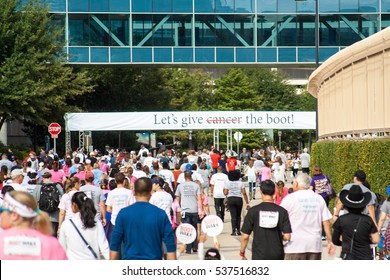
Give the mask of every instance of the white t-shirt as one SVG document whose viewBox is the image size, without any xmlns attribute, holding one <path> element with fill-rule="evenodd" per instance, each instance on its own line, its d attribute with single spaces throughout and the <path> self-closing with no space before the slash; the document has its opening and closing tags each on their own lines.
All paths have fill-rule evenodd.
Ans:
<svg viewBox="0 0 390 280">
<path fill-rule="evenodd" d="M 24 186 L 18 183 L 12 183 L 8 185 L 11 185 L 14 189 L 16 191 L 21 191 L 28 192 L 27 188 Z"/>
<path fill-rule="evenodd" d="M 197 179 L 202 185 L 204 182 L 204 181 L 201 175 L 197 172 L 192 171 L 192 176 L 191 176 L 193 181 L 195 182 Z M 179 174 L 177 181 L 178 184 L 184 183 L 185 182 L 184 173 L 180 173 L 182 174 Z"/>
<path fill-rule="evenodd" d="M 152 204 L 165 211 L 168 217 L 169 222 L 170 221 L 172 220 L 171 218 L 170 211 L 172 206 L 173 200 L 172 196 L 168 193 L 164 191 L 158 191 L 153 193 L 149 201 Z"/>
<path fill-rule="evenodd" d="M 142 177 L 147 177 L 146 173 L 144 171 L 138 170 L 134 170 L 133 174 L 131 175 L 137 178 L 138 179 Z"/>
<path fill-rule="evenodd" d="M 302 168 L 308 168 L 310 165 L 310 155 L 307 153 L 302 153 L 300 156 L 301 164 Z"/>
<path fill-rule="evenodd" d="M 310 252 L 317 253 L 322 252 L 322 242 L 321 238 L 322 230 L 322 222 L 331 219 L 332 215 L 328 209 L 324 200 L 320 195 L 315 193 L 311 190 L 298 190 L 286 196 L 282 201 L 280 205 L 288 211 L 291 225 L 292 228 L 291 239 L 284 248 L 285 248 L 285 253 L 303 253 Z"/>
<path fill-rule="evenodd" d="M 229 181 L 228 177 L 226 174 L 222 173 L 217 173 L 211 176 L 210 185 L 214 185 L 213 197 L 216 198 L 224 198 L 226 197 L 223 192 L 223 190 Z"/>
<path fill-rule="evenodd" d="M 171 190 L 173 191 L 172 183 L 174 182 L 174 178 L 173 174 L 170 170 L 166 169 L 161 169 L 163 170 L 159 171 L 159 174 L 162 178 L 163 176 L 164 181 L 168 183 Z"/>
<path fill-rule="evenodd" d="M 58 207 L 60 209 L 65 210 L 65 220 L 72 218 L 76 215 L 75 214 L 72 210 L 72 205 L 71 200 L 73 195 L 78 191 L 75 190 L 73 190 L 67 193 L 62 196 Z"/>
<path fill-rule="evenodd" d="M 107 196 L 106 205 L 112 207 L 111 222 L 114 226 L 115 225 L 115 221 L 118 214 L 121 209 L 135 203 L 135 198 L 132 191 L 128 189 L 124 188 L 120 187 L 122 188 L 117 188 L 109 192 Z"/>
</svg>

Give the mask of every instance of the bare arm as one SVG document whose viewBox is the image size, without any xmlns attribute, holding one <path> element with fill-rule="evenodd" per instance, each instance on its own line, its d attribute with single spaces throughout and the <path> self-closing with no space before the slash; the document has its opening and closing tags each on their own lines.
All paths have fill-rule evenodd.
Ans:
<svg viewBox="0 0 390 280">
<path fill-rule="evenodd" d="M 117 251 L 110 251 L 110 260 L 118 260 L 119 258 L 119 252 Z"/>
<path fill-rule="evenodd" d="M 104 227 L 106 224 L 106 207 L 104 201 L 100 201 L 99 203 L 101 218 L 101 220 Z"/>
<path fill-rule="evenodd" d="M 283 240 L 285 241 L 289 241 L 291 238 L 291 234 L 289 233 L 283 233 Z"/>
<path fill-rule="evenodd" d="M 381 213 L 378 223 L 378 231 L 380 232 L 383 225 L 387 217 L 387 214 L 385 212 L 381 212 Z"/>
<path fill-rule="evenodd" d="M 64 209 L 60 209 L 59 218 L 59 224 L 58 228 L 57 235 L 59 235 L 61 226 L 64 220 L 66 213 Z"/>
<path fill-rule="evenodd" d="M 326 237 L 328 244 L 328 252 L 329 256 L 333 256 L 335 252 L 335 247 L 333 243 L 332 242 L 332 230 L 330 220 L 325 220 L 327 221 L 323 221 L 323 225 L 325 233 L 326 233 Z"/>
<path fill-rule="evenodd" d="M 170 260 L 176 260 L 177 259 L 176 254 L 176 252 L 168 252 L 167 255 L 167 259 Z"/>
<path fill-rule="evenodd" d="M 376 222 L 375 208 L 373 204 L 369 205 L 367 207 L 369 214 L 369 215 L 372 219 L 376 227 L 378 227 L 377 223 Z"/>
<path fill-rule="evenodd" d="M 374 244 L 378 244 L 380 241 L 380 236 L 379 232 L 375 232 L 377 233 L 372 233 L 371 236 L 371 243 Z"/>
<path fill-rule="evenodd" d="M 241 259 L 245 260 L 246 259 L 245 255 L 245 251 L 249 240 L 249 237 L 250 235 L 243 233 L 242 234 L 240 250 L 240 255 Z"/>
</svg>

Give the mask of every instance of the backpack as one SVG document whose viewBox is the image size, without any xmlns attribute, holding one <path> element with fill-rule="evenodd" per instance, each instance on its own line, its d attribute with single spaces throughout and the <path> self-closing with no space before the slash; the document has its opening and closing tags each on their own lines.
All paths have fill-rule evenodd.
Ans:
<svg viewBox="0 0 390 280">
<path fill-rule="evenodd" d="M 49 184 L 43 184 L 41 187 L 40 194 L 40 198 L 38 204 L 40 210 L 50 213 L 54 212 L 58 210 L 58 206 L 60 202 L 61 195 L 59 189 L 58 189 L 56 184 L 52 183 L 47 183 Z"/>
</svg>

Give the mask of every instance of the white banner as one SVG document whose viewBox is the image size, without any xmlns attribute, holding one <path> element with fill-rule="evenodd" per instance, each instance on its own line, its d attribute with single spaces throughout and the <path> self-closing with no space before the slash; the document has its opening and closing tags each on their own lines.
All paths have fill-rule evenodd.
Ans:
<svg viewBox="0 0 390 280">
<path fill-rule="evenodd" d="M 135 130 L 139 131 L 152 130 L 165 130 L 228 129 L 316 129 L 316 112 L 310 112 L 279 111 L 275 112 L 249 111 L 194 111 L 178 112 L 168 111 L 166 112 L 138 112 L 110 113 L 69 113 L 65 115 L 66 127 L 66 131 L 118 131 Z"/>
</svg>

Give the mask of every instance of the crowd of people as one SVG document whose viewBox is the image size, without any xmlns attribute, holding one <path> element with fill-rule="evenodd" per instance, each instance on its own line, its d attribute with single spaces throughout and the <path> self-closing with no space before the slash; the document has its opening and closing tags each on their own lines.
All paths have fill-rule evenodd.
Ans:
<svg viewBox="0 0 390 280">
<path fill-rule="evenodd" d="M 240 155 L 233 151 L 208 150 L 180 152 L 172 150 L 163 150 L 154 154 L 142 145 L 138 152 L 107 148 L 103 153 L 97 150 L 86 153 L 82 150 L 66 153 L 62 158 L 50 151 L 41 150 L 38 156 L 33 150 L 22 162 L 15 159 L 11 150 L 3 154 L 0 163 L 1 210 L 0 259 L 164 259 L 173 260 L 182 254 L 198 254 L 200 249 L 204 252 L 201 223 L 206 216 L 211 214 L 208 200 L 213 199 L 216 214 L 225 223 L 226 212 L 230 212 L 231 236 L 241 236 L 240 256 L 244 260 L 249 237 L 253 232 L 252 259 L 285 259 L 289 260 L 306 259 L 321 259 L 322 243 L 326 239 L 329 255 L 334 254 L 335 245 L 341 246 L 341 256 L 345 259 L 373 259 L 371 244 L 378 244 L 381 240 L 390 247 L 390 241 L 385 238 L 390 207 L 390 199 L 384 202 L 378 216 L 375 211 L 376 197 L 371 191 L 364 172 L 360 170 L 353 175 L 354 182 L 344 187 L 338 197 L 331 186 L 330 178 L 323 174 L 320 166 L 314 166 L 310 177 L 310 156 L 305 148 L 301 153 L 286 153 L 273 147 L 248 151 L 244 147 Z M 179 246 L 175 234 L 176 228 L 183 223 L 192 224 L 198 237 L 190 244 Z M 206 252 L 205 259 L 210 258 L 210 253 L 221 257 L 219 246 Z M 334 214 L 328 210 L 329 200 L 336 198 Z M 293 180 L 291 189 L 286 187 L 289 179 Z M 248 211 L 241 223 L 243 209 Z M 254 199 L 259 199 L 260 204 L 253 206 Z M 390 197 L 390 186 L 386 192 Z"/>
</svg>

